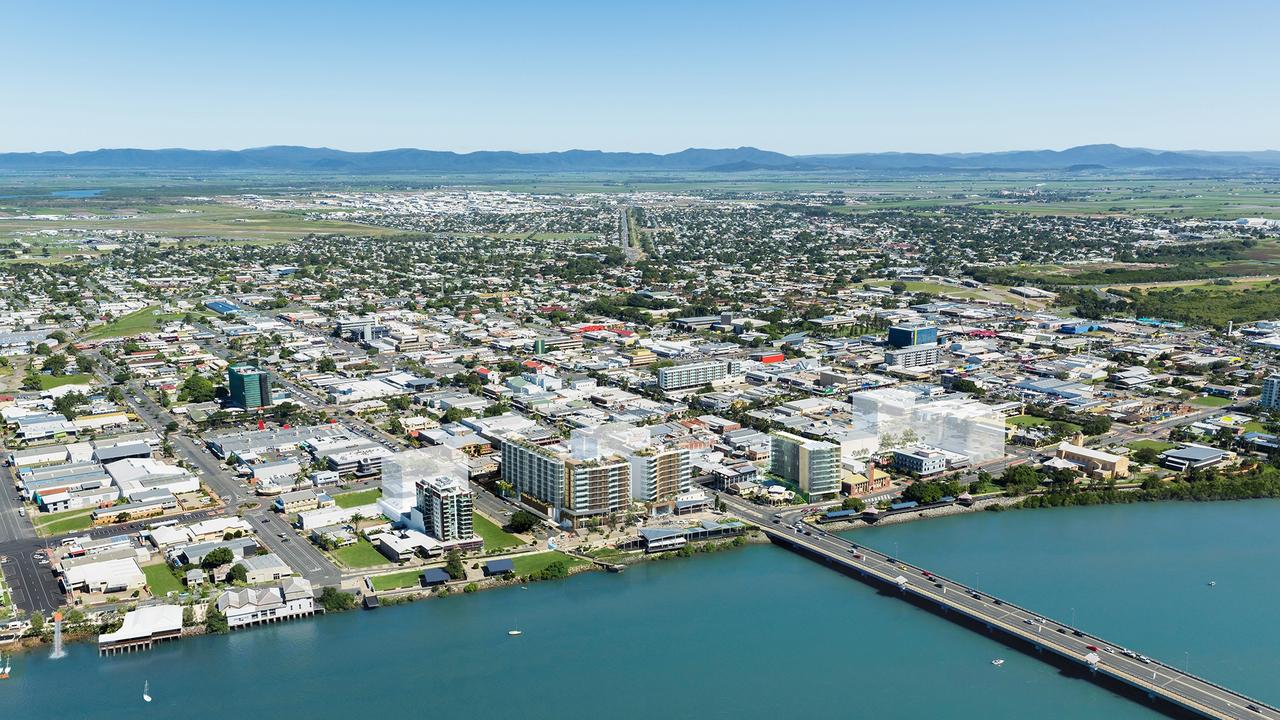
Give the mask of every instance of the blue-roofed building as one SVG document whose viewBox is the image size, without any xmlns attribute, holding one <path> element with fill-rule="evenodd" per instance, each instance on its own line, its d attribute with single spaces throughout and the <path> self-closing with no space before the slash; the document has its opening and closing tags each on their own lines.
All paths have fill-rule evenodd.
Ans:
<svg viewBox="0 0 1280 720">
<path fill-rule="evenodd" d="M 441 585 L 451 580 L 451 576 L 442 568 L 428 568 L 423 572 L 422 581 L 424 586 L 431 587 Z"/>
<path fill-rule="evenodd" d="M 484 566 L 484 575 L 487 577 L 502 576 L 514 573 L 514 562 L 510 559 L 495 559 L 487 562 Z"/>
<path fill-rule="evenodd" d="M 1182 447 L 1167 450 L 1160 455 L 1159 460 L 1161 465 L 1167 468 L 1180 471 L 1187 471 L 1207 468 L 1232 458 L 1234 454 L 1217 448 L 1201 445 L 1187 445 Z"/>
<path fill-rule="evenodd" d="M 204 305 L 209 309 L 221 315 L 233 315 L 242 312 L 242 309 L 237 305 L 223 298 L 216 298 L 205 301 Z"/>
</svg>

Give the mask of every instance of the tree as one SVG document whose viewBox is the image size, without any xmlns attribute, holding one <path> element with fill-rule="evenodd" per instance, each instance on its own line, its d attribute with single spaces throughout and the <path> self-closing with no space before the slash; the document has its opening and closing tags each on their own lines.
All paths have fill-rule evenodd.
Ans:
<svg viewBox="0 0 1280 720">
<path fill-rule="evenodd" d="M 77 391 L 73 391 L 64 394 L 57 398 L 53 404 L 55 411 L 63 415 L 69 419 L 74 419 L 78 414 L 78 407 L 87 403 L 88 399 L 85 395 Z"/>
<path fill-rule="evenodd" d="M 905 500 L 915 501 L 921 504 L 930 504 L 940 501 L 944 494 L 943 489 L 940 483 L 919 481 L 911 484 L 901 495 Z"/>
<path fill-rule="evenodd" d="M 462 560 L 460 551 L 456 550 L 451 550 L 446 557 L 446 561 L 445 570 L 454 581 L 466 578 L 466 570 Z"/>
<path fill-rule="evenodd" d="M 45 625 L 45 615 L 41 612 L 36 612 L 31 616 L 30 621 L 31 629 L 34 634 L 38 635 L 42 633 Z"/>
<path fill-rule="evenodd" d="M 226 547 L 219 547 L 214 549 L 205 555 L 200 562 L 200 566 L 205 569 L 211 569 L 234 562 L 234 555 L 231 549 Z"/>
<path fill-rule="evenodd" d="M 842 501 L 841 508 L 847 510 L 863 511 L 867 505 L 861 498 L 849 496 Z"/>
<path fill-rule="evenodd" d="M 1136 461 L 1143 464 L 1151 464 L 1157 461 L 1159 454 L 1155 448 L 1148 446 L 1143 446 L 1134 451 L 1132 458 Z"/>
<path fill-rule="evenodd" d="M 1041 480 L 1039 473 L 1032 467 L 1025 465 L 1020 465 L 1006 468 L 1000 479 L 999 483 L 1011 494 L 1025 493 L 1038 486 Z"/>
<path fill-rule="evenodd" d="M 67 367 L 68 363 L 67 357 L 62 354 L 56 354 L 47 358 L 42 365 L 43 370 L 47 371 L 52 375 L 62 375 Z"/>
<path fill-rule="evenodd" d="M 890 285 L 890 289 L 894 295 L 898 295 L 902 294 L 906 291 L 908 287 L 905 282 L 901 281 L 895 281 Z"/>
<path fill-rule="evenodd" d="M 326 612 L 339 612 L 353 609 L 356 605 L 355 598 L 353 594 L 341 591 L 332 586 L 325 586 L 317 599 Z"/>
<path fill-rule="evenodd" d="M 213 401 L 217 395 L 213 382 L 197 373 L 193 373 L 184 382 L 181 389 L 181 397 L 190 402 L 200 403 Z"/>
<path fill-rule="evenodd" d="M 233 582 L 245 583 L 248 581 L 247 576 L 247 570 L 244 565 L 240 563 L 237 563 L 231 567 L 228 575 L 228 579 Z"/>
<path fill-rule="evenodd" d="M 1111 418 L 1104 415 L 1092 415 L 1081 424 L 1083 434 L 1090 436 L 1094 436 L 1104 434 L 1111 429 L 1112 422 Z"/>
<path fill-rule="evenodd" d="M 530 512 L 523 510 L 517 510 L 511 517 L 506 528 L 510 532 L 517 533 L 526 532 L 531 530 L 539 525 L 541 520 L 538 516 Z"/>
<path fill-rule="evenodd" d="M 336 363 L 333 358 L 325 356 L 319 359 L 316 364 L 316 370 L 319 372 L 323 372 L 330 373 L 336 371 L 337 368 Z"/>
<path fill-rule="evenodd" d="M 224 613 L 218 609 L 216 603 L 210 603 L 208 610 L 206 613 L 205 626 L 207 632 L 213 634 L 224 634 L 230 631 L 227 619 Z"/>
</svg>

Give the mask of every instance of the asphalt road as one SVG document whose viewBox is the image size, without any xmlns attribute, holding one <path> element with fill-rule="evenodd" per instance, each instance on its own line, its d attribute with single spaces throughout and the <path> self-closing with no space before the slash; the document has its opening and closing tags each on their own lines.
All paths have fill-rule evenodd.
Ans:
<svg viewBox="0 0 1280 720">
<path fill-rule="evenodd" d="M 897 583 L 901 590 L 963 613 L 1087 667 L 1087 655 L 1097 655 L 1096 671 L 1179 704 L 1207 717 L 1220 718 L 1280 718 L 1280 710 L 1153 659 L 1126 655 L 1120 646 L 951 580 L 805 524 L 799 532 L 792 527 L 802 516 L 801 512 L 783 510 L 777 524 L 773 523 L 775 510 L 749 504 L 735 497 L 724 495 L 723 499 L 737 515 L 760 526 L 765 532 L 814 553 L 824 555 L 845 566 L 877 577 L 891 584 Z"/>
</svg>

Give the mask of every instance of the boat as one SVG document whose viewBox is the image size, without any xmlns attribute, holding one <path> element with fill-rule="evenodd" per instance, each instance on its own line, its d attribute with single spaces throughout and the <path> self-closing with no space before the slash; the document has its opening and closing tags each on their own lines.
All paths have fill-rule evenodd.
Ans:
<svg viewBox="0 0 1280 720">
<path fill-rule="evenodd" d="M 146 702 L 150 702 L 153 700 L 149 694 L 149 681 L 144 681 L 144 691 L 142 695 L 142 699 Z"/>
<path fill-rule="evenodd" d="M 1002 658 L 992 659 L 991 664 L 998 667 L 1003 665 L 1005 661 Z"/>
<path fill-rule="evenodd" d="M 518 636 L 522 635 L 522 631 L 516 629 L 512 629 L 507 632 L 508 636 Z"/>
<path fill-rule="evenodd" d="M 1212 580 L 1208 582 L 1208 586 L 1213 587 L 1211 586 L 1216 586 L 1216 581 L 1212 581 Z"/>
<path fill-rule="evenodd" d="M 3 667 L 0 667 L 0 679 L 9 679 L 11 668 L 11 656 L 4 658 L 3 659 Z"/>
</svg>

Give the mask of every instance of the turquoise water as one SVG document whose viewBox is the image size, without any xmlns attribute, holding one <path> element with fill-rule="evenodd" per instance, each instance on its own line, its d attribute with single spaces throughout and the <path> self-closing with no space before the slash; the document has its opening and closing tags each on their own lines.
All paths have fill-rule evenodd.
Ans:
<svg viewBox="0 0 1280 720">
<path fill-rule="evenodd" d="M 264 717 L 373 717 L 378 713 L 548 720 L 596 713 L 620 720 L 664 718 L 946 717 L 1154 718 L 1154 712 L 822 567 L 776 547 L 757 546 L 691 559 L 673 559 L 632 567 L 623 576 L 594 573 L 563 581 L 345 614 L 171 643 L 146 653 L 100 659 L 89 644 L 75 644 L 64 660 L 48 661 L 45 650 L 19 657 L 13 678 L 0 684 L 0 718 L 134 718 L 253 711 Z M 1189 650 L 1191 670 L 1276 703 L 1280 631 L 1271 609 L 1280 587 L 1280 501 L 1242 503 L 1145 505 L 992 513 L 857 532 L 862 541 L 886 549 L 964 581 L 980 571 L 982 588 L 1067 620 L 1074 606 L 1079 624 L 1178 665 Z M 149 680 L 154 703 L 140 701 L 143 680 Z M 516 625 L 525 633 L 516 639 L 505 636 Z M 989 664 L 993 657 L 1007 658 L 1000 669 Z"/>
</svg>

